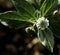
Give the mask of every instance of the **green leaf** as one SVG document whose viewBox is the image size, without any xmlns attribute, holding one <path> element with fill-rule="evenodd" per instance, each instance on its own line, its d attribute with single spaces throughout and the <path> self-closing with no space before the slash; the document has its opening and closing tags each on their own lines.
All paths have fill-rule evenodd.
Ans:
<svg viewBox="0 0 60 55">
<path fill-rule="evenodd" d="M 44 1 L 45 0 L 25 0 L 28 2 L 34 5 L 34 7 L 38 9 L 39 10 L 41 6 Z"/>
<path fill-rule="evenodd" d="M 16 28 L 16 29 L 24 27 L 29 23 L 33 23 L 30 18 L 29 20 L 28 17 L 24 17 L 19 15 L 16 11 L 6 11 L 8 12 L 0 13 L 0 21 L 3 25 L 7 26 L 6 25 L 12 28 Z M 5 23 L 7 24 L 4 24 Z"/>
<path fill-rule="evenodd" d="M 17 29 L 26 27 L 29 23 L 21 21 L 15 20 L 3 19 L 5 18 L 1 19 L 3 18 L 0 19 L 1 24 L 6 25 L 4 26 L 9 26 L 9 28 L 13 28 Z"/>
<path fill-rule="evenodd" d="M 16 20 L 21 21 L 33 23 L 35 21 L 31 19 L 33 18 L 30 19 L 29 17 L 24 17 L 23 15 L 19 15 L 16 11 L 6 11 L 8 12 L 0 13 L 0 20 L 2 18 L 3 20 L 3 18 L 12 20 Z"/>
<path fill-rule="evenodd" d="M 36 19 L 34 15 L 35 11 L 35 9 L 33 5 L 24 0 L 12 0 L 13 3 L 19 15 L 23 15 L 23 17 L 28 17 L 28 19 L 31 19 L 37 21 L 34 19 Z"/>
<path fill-rule="evenodd" d="M 40 30 L 39 28 L 37 35 L 38 33 L 38 38 L 39 38 L 41 43 L 45 46 L 52 52 L 53 52 L 54 42 L 54 38 L 52 32 L 49 28 L 48 28 L 44 30 Z"/>
<path fill-rule="evenodd" d="M 53 10 L 55 10 L 56 5 L 57 7 L 58 0 L 44 0 L 44 1 L 40 9 L 41 13 L 42 16 L 46 16 L 51 14 Z"/>
<path fill-rule="evenodd" d="M 35 18 L 34 14 L 35 12 L 35 8 L 30 4 L 24 0 L 15 0 L 13 1 L 15 6 L 17 10 L 18 11 L 9 11 L 2 13 L 0 13 L 0 18 L 1 22 L 6 22 L 9 26 L 14 27 L 18 27 L 16 26 L 22 27 L 20 26 L 26 25 L 24 24 L 28 22 L 29 23 L 34 23 L 36 21 Z M 4 18 L 4 19 L 3 20 L 3 18 Z M 16 25 L 15 26 L 15 24 L 16 24 Z M 19 26 L 19 24 L 20 24 L 20 25 Z"/>
<path fill-rule="evenodd" d="M 44 1 L 45 0 L 34 0 L 34 4 L 37 9 L 39 10 L 41 6 Z"/>
</svg>

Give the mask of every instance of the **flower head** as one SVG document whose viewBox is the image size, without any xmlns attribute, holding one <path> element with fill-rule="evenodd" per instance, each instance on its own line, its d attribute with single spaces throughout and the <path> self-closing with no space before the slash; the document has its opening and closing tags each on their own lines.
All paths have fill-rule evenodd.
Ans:
<svg viewBox="0 0 60 55">
<path fill-rule="evenodd" d="M 45 17 L 42 17 L 38 19 L 36 23 L 36 27 L 42 30 L 45 30 L 43 29 L 48 28 L 49 24 L 49 20 L 44 18 Z"/>
</svg>

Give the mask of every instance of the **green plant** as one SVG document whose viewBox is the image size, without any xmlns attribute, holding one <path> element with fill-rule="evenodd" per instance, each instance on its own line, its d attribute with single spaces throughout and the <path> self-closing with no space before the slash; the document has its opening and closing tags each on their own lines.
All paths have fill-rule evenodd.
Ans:
<svg viewBox="0 0 60 55">
<path fill-rule="evenodd" d="M 12 11 L 8 11 L 3 13 L 0 13 L 0 22 L 6 26 L 12 27 L 13 28 L 17 28 L 15 29 L 26 27 L 26 28 L 25 29 L 27 33 L 29 33 L 33 31 L 34 33 L 35 31 L 37 35 L 40 40 L 41 43 L 45 46 L 52 52 L 53 52 L 54 43 L 54 39 L 53 34 L 50 28 L 51 26 L 49 24 L 50 21 L 48 21 L 52 18 L 53 14 L 54 9 L 55 11 L 55 7 L 56 7 L 58 2 L 56 1 L 58 0 L 12 0 L 13 3 L 16 9 L 17 10 Z M 27 26 L 26 26 L 27 24 L 31 24 Z M 35 29 L 36 28 L 38 29 Z"/>
</svg>

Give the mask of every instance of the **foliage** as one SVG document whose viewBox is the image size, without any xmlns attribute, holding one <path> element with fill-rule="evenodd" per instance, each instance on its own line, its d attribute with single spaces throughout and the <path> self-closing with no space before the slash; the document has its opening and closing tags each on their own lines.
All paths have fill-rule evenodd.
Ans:
<svg viewBox="0 0 60 55">
<path fill-rule="evenodd" d="M 52 31 L 51 31 L 50 26 L 44 29 L 44 30 L 41 30 L 40 28 L 35 25 L 37 24 L 37 20 L 39 20 L 39 18 L 43 17 L 49 19 L 49 20 L 53 17 L 51 17 L 53 13 L 54 10 L 54 11 L 57 5 L 57 4 L 58 3 L 57 0 L 12 0 L 13 5 L 14 4 L 15 7 L 17 9 L 13 11 L 8 11 L 3 13 L 0 13 L 0 21 L 2 24 L 4 24 L 4 22 L 9 25 L 8 26 L 13 28 L 23 28 L 24 27 L 28 28 L 28 31 L 30 29 L 30 31 L 34 31 L 35 32 L 34 28 L 36 27 L 37 28 L 36 34 L 37 34 L 38 38 L 40 39 L 41 43 L 48 48 L 50 51 L 53 52 L 53 47 L 54 47 L 54 37 L 53 37 L 53 34 Z M 40 21 L 41 24 L 38 25 L 41 26 L 41 24 L 42 24 L 42 26 L 45 26 L 43 24 L 45 21 L 44 21 L 45 19 L 43 20 L 43 22 L 42 21 Z M 34 25 L 28 25 L 28 27 L 25 26 L 29 23 Z M 33 27 L 33 28 L 29 28 L 29 26 Z M 41 22 L 42 22 L 42 23 Z M 27 32 L 27 31 L 26 31 Z M 32 35 L 32 34 L 31 34 Z"/>
</svg>

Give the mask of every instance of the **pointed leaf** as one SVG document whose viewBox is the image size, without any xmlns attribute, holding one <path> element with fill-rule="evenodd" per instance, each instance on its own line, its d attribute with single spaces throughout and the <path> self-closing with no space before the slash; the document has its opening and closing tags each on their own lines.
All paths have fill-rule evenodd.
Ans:
<svg viewBox="0 0 60 55">
<path fill-rule="evenodd" d="M 4 26 L 9 26 L 9 28 L 13 28 L 17 29 L 26 27 L 29 23 L 22 21 L 14 20 L 6 19 L 2 18 L 4 19 L 1 18 L 0 20 L 1 24 L 6 25 Z"/>
<path fill-rule="evenodd" d="M 6 11 L 8 12 L 0 13 L 0 20 L 2 18 L 3 20 L 3 18 L 12 20 L 16 20 L 20 21 L 29 22 L 33 23 L 34 20 L 31 18 L 31 19 L 27 16 L 20 15 L 15 11 Z"/>
<path fill-rule="evenodd" d="M 12 1 L 16 9 L 19 14 L 19 15 L 23 15 L 23 17 L 28 17 L 28 19 L 31 18 L 29 19 L 34 19 L 35 21 L 35 15 L 34 17 L 35 9 L 32 4 L 29 3 L 24 0 L 14 0 Z"/>
<path fill-rule="evenodd" d="M 50 14 L 51 14 L 52 11 L 56 9 L 53 9 L 57 6 L 58 0 L 44 0 L 44 1 L 40 9 L 41 13 L 42 16 L 46 16 Z"/>
<path fill-rule="evenodd" d="M 47 47 L 51 52 L 53 52 L 54 42 L 54 38 L 51 30 L 47 28 L 48 29 L 42 30 L 39 29 L 38 32 L 38 37 L 43 45 Z"/>
<path fill-rule="evenodd" d="M 16 28 L 16 29 L 24 27 L 29 23 L 34 23 L 32 22 L 33 20 L 27 17 L 20 16 L 16 11 L 6 11 L 8 12 L 0 13 L 0 21 L 3 25 L 8 26 L 12 28 Z M 31 22 L 31 20 L 32 20 L 32 21 Z"/>
</svg>

